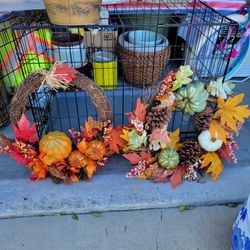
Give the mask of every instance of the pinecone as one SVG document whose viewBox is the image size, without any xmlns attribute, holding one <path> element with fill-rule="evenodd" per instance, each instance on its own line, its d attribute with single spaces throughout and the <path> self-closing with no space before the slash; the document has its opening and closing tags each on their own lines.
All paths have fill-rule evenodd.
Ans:
<svg viewBox="0 0 250 250">
<path fill-rule="evenodd" d="M 214 96 L 212 96 L 210 95 L 207 101 L 207 107 L 209 107 L 213 109 L 216 109 L 218 104 L 217 101 L 218 98 Z"/>
<path fill-rule="evenodd" d="M 214 110 L 212 108 L 208 107 L 205 110 L 199 113 L 196 113 L 194 117 L 195 126 L 199 132 L 203 131 L 208 129 L 213 118 L 214 114 Z"/>
<path fill-rule="evenodd" d="M 146 119 L 145 128 L 148 132 L 150 130 L 153 128 L 161 128 L 168 123 L 171 118 L 171 114 L 172 112 L 167 107 L 163 108 L 156 107 L 152 107 L 151 111 L 147 113 Z"/>
<path fill-rule="evenodd" d="M 203 154 L 203 150 L 202 149 L 197 141 L 186 141 L 182 143 L 182 147 L 181 148 L 178 152 L 180 158 L 180 162 L 185 165 L 188 166 L 190 166 L 196 163 L 201 155 Z"/>
<path fill-rule="evenodd" d="M 51 178 L 54 184 L 59 184 L 63 182 L 63 180 L 52 175 L 50 175 Z"/>
</svg>

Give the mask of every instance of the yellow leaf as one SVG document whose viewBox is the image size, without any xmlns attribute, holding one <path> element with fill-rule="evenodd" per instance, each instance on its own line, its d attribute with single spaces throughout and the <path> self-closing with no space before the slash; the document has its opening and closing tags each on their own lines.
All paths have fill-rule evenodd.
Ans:
<svg viewBox="0 0 250 250">
<path fill-rule="evenodd" d="M 165 94 L 158 99 L 162 101 L 164 100 L 168 100 L 168 99 L 170 95 L 167 93 Z"/>
<path fill-rule="evenodd" d="M 218 97 L 218 110 L 215 114 L 214 118 L 220 118 L 221 122 L 222 125 L 226 125 L 232 129 L 233 131 L 237 131 L 237 121 L 244 122 L 244 119 L 249 117 L 250 115 L 250 110 L 248 109 L 248 105 L 245 105 L 237 106 L 243 99 L 244 98 L 244 94 L 243 93 L 233 97 L 229 97 L 227 100 L 223 100 L 223 98 L 222 97 Z"/>
<path fill-rule="evenodd" d="M 170 132 L 169 134 L 169 138 L 170 140 L 168 144 L 167 142 L 166 148 L 169 148 L 173 149 L 178 150 L 181 148 L 181 143 L 179 143 L 180 139 L 180 130 L 179 128 L 177 129 L 173 132 Z"/>
<path fill-rule="evenodd" d="M 227 138 L 228 132 L 226 131 L 225 130 L 217 120 L 212 120 L 211 124 L 210 125 L 209 129 L 211 136 L 212 139 L 216 139 L 216 134 L 218 138 L 218 139 L 222 140 L 226 145 L 227 143 Z"/>
<path fill-rule="evenodd" d="M 140 179 L 147 179 L 147 177 L 143 171 L 137 178 Z"/>
<path fill-rule="evenodd" d="M 219 156 L 214 152 L 209 152 L 201 156 L 201 160 L 203 161 L 200 167 L 200 168 L 204 168 L 208 167 L 206 172 L 209 173 L 211 173 L 213 181 L 215 181 L 217 180 L 219 176 L 222 172 L 224 168 L 223 164 Z"/>
<path fill-rule="evenodd" d="M 128 142 L 129 140 L 129 135 L 130 131 L 126 129 L 124 129 L 123 128 L 122 133 L 120 136 L 121 138 Z"/>
<path fill-rule="evenodd" d="M 92 128 L 90 129 L 94 128 L 100 130 L 102 130 L 103 126 L 102 122 L 98 121 L 95 121 L 90 115 L 85 123 L 85 127 L 87 125 L 89 129 Z"/>
</svg>

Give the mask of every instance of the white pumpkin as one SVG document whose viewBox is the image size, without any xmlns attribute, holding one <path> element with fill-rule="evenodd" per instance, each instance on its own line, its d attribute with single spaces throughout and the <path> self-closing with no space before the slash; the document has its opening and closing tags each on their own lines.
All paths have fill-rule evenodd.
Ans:
<svg viewBox="0 0 250 250">
<path fill-rule="evenodd" d="M 201 147 L 205 150 L 209 152 L 213 152 L 216 151 L 221 148 L 221 147 L 223 143 L 218 137 L 216 133 L 216 138 L 211 139 L 211 134 L 209 130 L 204 130 L 206 131 L 201 132 L 199 136 L 198 135 L 198 140 Z"/>
</svg>

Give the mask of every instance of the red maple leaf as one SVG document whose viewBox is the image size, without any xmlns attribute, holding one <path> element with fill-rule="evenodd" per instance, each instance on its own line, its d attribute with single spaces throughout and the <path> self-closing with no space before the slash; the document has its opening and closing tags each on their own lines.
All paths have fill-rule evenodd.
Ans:
<svg viewBox="0 0 250 250">
<path fill-rule="evenodd" d="M 34 137 L 37 135 L 36 124 L 33 124 L 31 128 L 29 128 L 30 126 L 30 122 L 24 114 L 23 114 L 18 122 L 14 125 L 13 126 L 13 133 L 15 137 L 19 140 L 23 142 L 35 142 L 39 139 Z"/>
<path fill-rule="evenodd" d="M 151 154 L 150 151 L 143 151 L 143 152 L 139 154 L 133 153 L 127 154 L 123 154 L 124 157 L 128 160 L 129 160 L 130 163 L 134 165 L 137 164 L 138 164 L 139 161 L 147 160 L 151 158 Z"/>
<path fill-rule="evenodd" d="M 136 119 L 144 123 L 145 121 L 146 113 L 148 105 L 147 104 L 143 104 L 140 99 L 139 97 L 137 100 L 137 102 L 136 107 L 134 111 L 132 112 L 126 113 L 127 117 L 128 116 L 130 124 L 131 122 L 131 121 Z"/>
<path fill-rule="evenodd" d="M 172 188 L 176 188 L 178 185 L 182 183 L 182 177 L 185 172 L 185 166 L 181 165 L 180 165 L 175 168 L 171 170 L 166 170 L 154 179 L 157 182 L 165 182 L 169 180 L 170 180 Z"/>
<path fill-rule="evenodd" d="M 29 161 L 25 158 L 22 156 L 22 154 L 15 152 L 11 152 L 9 155 L 18 163 L 25 165 L 28 165 Z"/>
<path fill-rule="evenodd" d="M 110 137 L 109 141 L 108 139 L 109 148 L 115 152 L 115 153 L 119 154 L 119 147 L 124 147 L 127 143 L 127 142 L 119 136 L 122 134 L 122 129 L 124 128 L 120 127 L 116 127 L 115 129 L 112 129 L 109 135 Z"/>
<path fill-rule="evenodd" d="M 64 64 L 62 65 L 58 64 L 56 67 L 55 71 L 54 72 L 54 76 L 59 79 L 62 80 L 64 79 L 65 80 L 69 83 L 72 82 L 72 81 L 75 77 L 77 73 L 77 71 L 73 68 L 69 67 L 69 65 L 68 64 Z"/>
</svg>

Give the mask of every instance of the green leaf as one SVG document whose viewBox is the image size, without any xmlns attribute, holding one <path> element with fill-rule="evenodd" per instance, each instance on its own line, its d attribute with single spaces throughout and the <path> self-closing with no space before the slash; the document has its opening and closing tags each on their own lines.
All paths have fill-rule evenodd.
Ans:
<svg viewBox="0 0 250 250">
<path fill-rule="evenodd" d="M 95 217 L 101 217 L 102 215 L 102 213 L 100 212 L 91 212 L 90 214 Z"/>
<path fill-rule="evenodd" d="M 183 212 L 187 210 L 191 210 L 194 208 L 190 207 L 184 205 L 182 206 L 181 206 L 178 208 L 179 212 Z"/>
<path fill-rule="evenodd" d="M 76 213 L 72 213 L 71 216 L 73 220 L 79 221 L 79 219 Z"/>
<path fill-rule="evenodd" d="M 181 66 L 179 70 L 176 74 L 176 79 L 173 83 L 173 88 L 172 86 L 171 91 L 174 91 L 180 88 L 184 85 L 188 85 L 193 80 L 190 78 L 193 74 L 193 71 L 191 70 L 190 65 L 185 65 L 187 66 Z"/>
<path fill-rule="evenodd" d="M 227 203 L 226 205 L 227 207 L 234 208 L 238 206 L 240 204 L 238 203 Z"/>
<path fill-rule="evenodd" d="M 235 85 L 233 84 L 229 81 L 227 81 L 223 83 L 223 78 L 218 78 L 217 80 L 213 81 L 211 81 L 207 88 L 208 92 L 213 96 L 217 97 L 221 96 L 223 99 L 227 99 L 228 95 L 232 95 Z"/>
<path fill-rule="evenodd" d="M 131 149 L 133 150 L 138 148 L 142 146 L 143 144 L 145 147 L 147 140 L 147 135 L 145 131 L 142 135 L 137 132 L 137 130 L 131 130 L 133 131 L 129 132 L 129 144 Z"/>
</svg>

